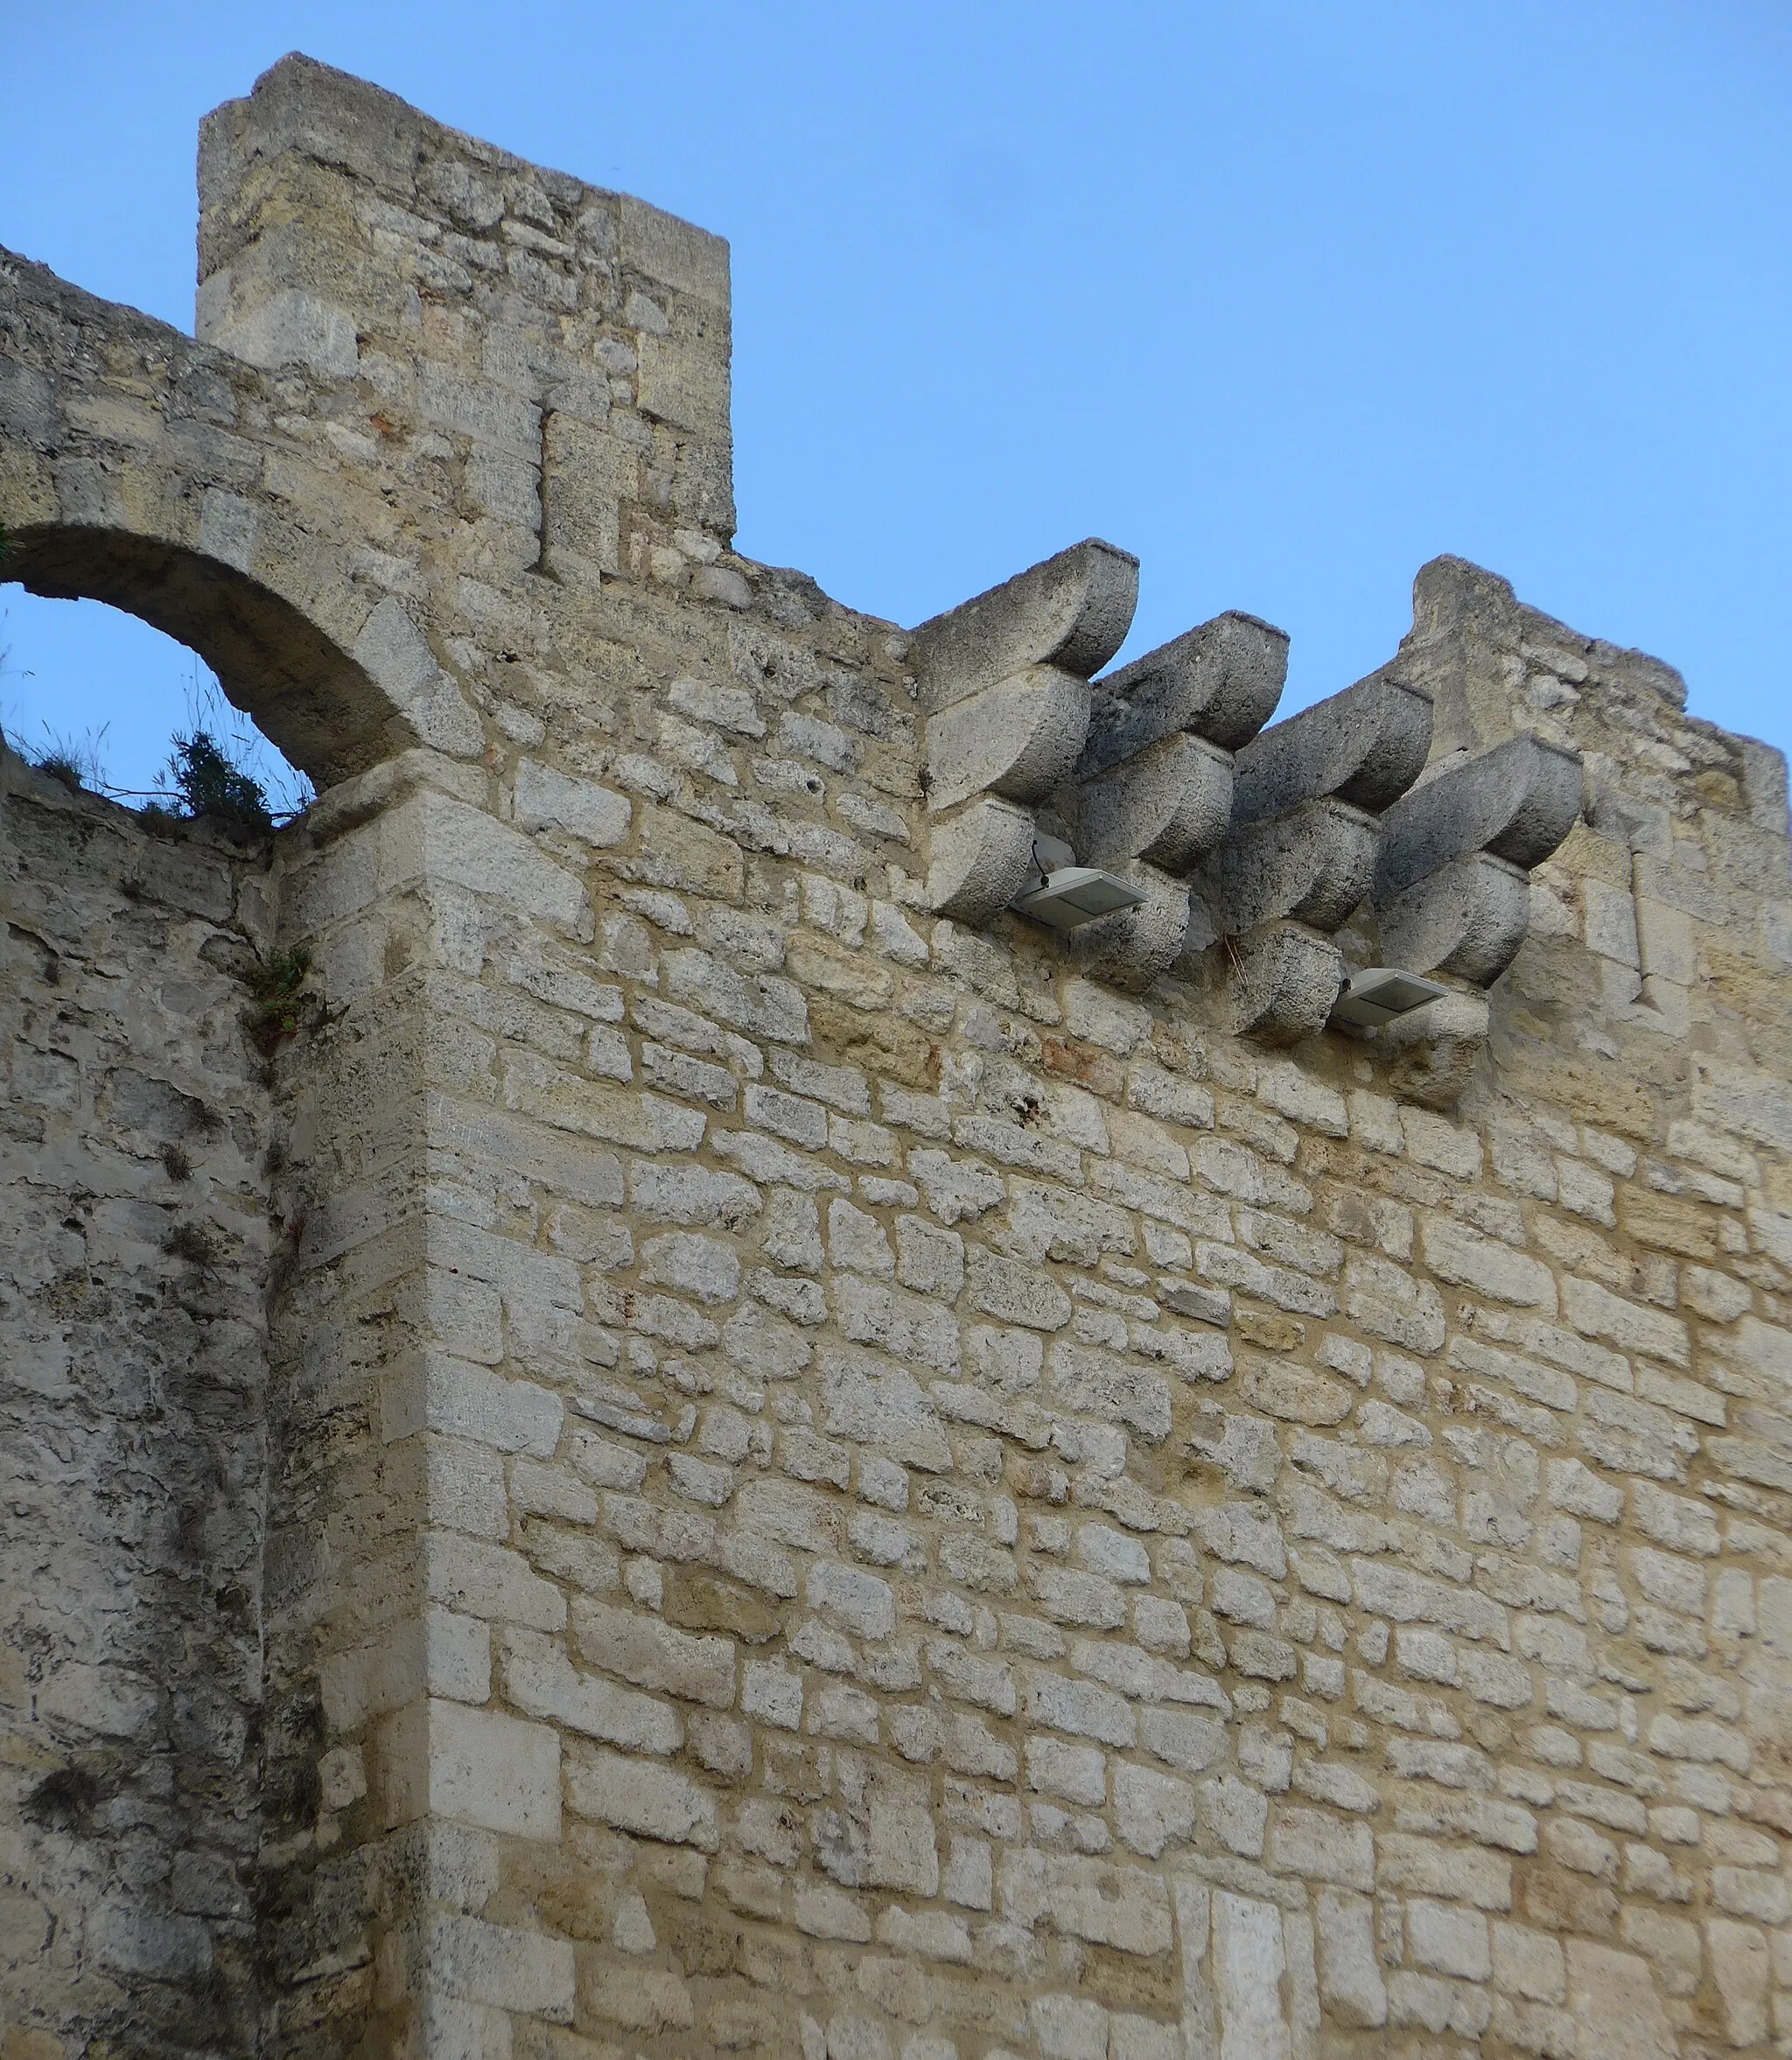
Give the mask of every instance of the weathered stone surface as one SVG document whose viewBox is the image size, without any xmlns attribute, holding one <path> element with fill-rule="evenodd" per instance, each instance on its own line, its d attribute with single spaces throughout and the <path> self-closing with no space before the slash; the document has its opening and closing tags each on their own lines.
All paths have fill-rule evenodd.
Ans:
<svg viewBox="0 0 1792 2060">
<path fill-rule="evenodd" d="M 1127 993 L 1142 993 L 1183 953 L 1189 925 L 1189 890 L 1185 883 L 1143 860 L 1127 860 L 1110 869 L 1144 893 L 1145 900 L 1133 907 L 1085 924 L 1071 934 L 1073 953 L 1087 975 Z"/>
<path fill-rule="evenodd" d="M 1412 784 L 1424 764 L 1432 740 L 1432 716 L 1430 693 L 1404 680 L 1377 674 L 1270 728 L 1239 751 L 1236 767 L 1233 820 L 1242 825 L 1278 815 L 1305 801 L 1331 795 L 1368 812 L 1384 809 Z"/>
<path fill-rule="evenodd" d="M 926 623 L 912 634 L 908 655 L 928 710 L 936 711 L 1035 666 L 1052 667 L 1087 682 L 1123 643 L 1138 602 L 1138 559 L 1099 540 L 1089 538 Z"/>
<path fill-rule="evenodd" d="M 1476 851 L 1486 851 L 1527 872 L 1550 857 L 1568 834 L 1582 809 L 1583 779 L 1578 754 L 1528 736 L 1514 738 L 1480 756 L 1462 759 L 1392 802 L 1383 811 L 1375 886 L 1376 901 L 1386 902 L 1414 883 Z"/>
<path fill-rule="evenodd" d="M 1256 1036 L 1271 1044 L 1293 1044 L 1321 1029 L 1329 1016 L 1348 977 L 1342 955 L 1330 940 L 1298 921 L 1275 921 L 1227 942 L 1231 978 L 1228 994 L 1228 1026 L 1236 1034 Z"/>
<path fill-rule="evenodd" d="M 1177 733 L 1153 744 L 1103 774 L 1082 784 L 1079 794 L 1078 855 L 1087 863 L 1103 865 L 1130 858 L 1143 858 L 1172 873 L 1186 872 L 1220 840 L 1230 819 L 1232 781 L 1229 754 L 1196 737 Z"/>
<path fill-rule="evenodd" d="M 1376 911 L 1382 954 L 1389 963 L 1418 973 L 1446 972 L 1483 987 L 1493 984 L 1516 956 L 1528 931 L 1530 915 L 1530 886 L 1525 872 L 1490 854 L 1478 853 L 1424 878 Z"/>
<path fill-rule="evenodd" d="M 1021 802 L 1041 800 L 1069 772 L 1081 751 L 1088 725 L 1089 695 L 1087 682 L 1056 667 L 1038 664 L 955 702 L 930 719 L 928 729 L 928 805 L 943 812 L 986 790 Z"/>
<path fill-rule="evenodd" d="M 1368 890 L 1373 873 L 1377 834 L 1374 818 L 1365 811 L 1332 798 L 1306 801 L 1288 811 L 1234 829 L 1210 870 L 1209 910 L 1222 935 L 1236 936 L 1278 918 L 1290 918 L 1318 931 L 1336 931 Z"/>
<path fill-rule="evenodd" d="M 1036 871 L 1033 856 L 1036 826 L 1032 812 L 990 796 L 973 802 L 956 816 L 933 825 L 928 840 L 928 905 L 935 912 L 972 928 L 982 928 L 995 917 Z"/>
<path fill-rule="evenodd" d="M 1285 681 L 1289 642 L 1285 634 L 1250 616 L 1228 611 L 1095 682 L 1095 707 L 1080 773 L 1088 781 L 1178 732 L 1191 732 L 1228 752 L 1236 752 L 1255 736 L 1275 711 Z"/>
</svg>

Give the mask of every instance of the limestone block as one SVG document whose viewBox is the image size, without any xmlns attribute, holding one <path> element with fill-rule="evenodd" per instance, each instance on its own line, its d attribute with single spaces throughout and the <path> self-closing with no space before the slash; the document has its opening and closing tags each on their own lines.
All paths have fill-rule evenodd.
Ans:
<svg viewBox="0 0 1792 2060">
<path fill-rule="evenodd" d="M 1046 1905 L 1054 1925 L 1067 1935 L 1145 1957 L 1167 1951 L 1172 1940 L 1170 1902 L 1166 1884 L 1157 1872 L 1074 1857 L 1053 1857 L 1046 1864 Z"/>
<path fill-rule="evenodd" d="M 976 800 L 955 816 L 932 825 L 928 843 L 928 897 L 930 907 L 970 928 L 984 928 L 1009 902 L 1035 869 L 1032 853 L 1036 828 L 1032 812 L 991 796 Z"/>
<path fill-rule="evenodd" d="M 432 1699 L 414 1703 L 391 1719 L 380 1733 L 379 1755 L 386 1823 L 396 1826 L 430 1813 L 481 1828 L 529 1839 L 556 1840 L 560 1837 L 560 1740 L 549 1725 L 523 1722 L 500 1713 Z"/>
<path fill-rule="evenodd" d="M 1569 2006 L 1579 2034 L 1576 2050 L 1581 2060 L 1675 2060 L 1679 2049 L 1654 1986 L 1646 1960 L 1593 1942 L 1570 1940 L 1567 1944 Z"/>
<path fill-rule="evenodd" d="M 1390 803 L 1384 813 L 1374 890 L 1378 902 L 1388 901 L 1411 884 L 1482 850 L 1528 872 L 1558 849 L 1581 811 L 1583 779 L 1578 754 L 1522 735 L 1452 766 Z"/>
<path fill-rule="evenodd" d="M 543 417 L 540 512 L 542 558 L 556 580 L 589 591 L 597 591 L 603 578 L 615 576 L 620 568 L 620 503 L 637 495 L 640 454 L 619 435 L 553 408 Z"/>
<path fill-rule="evenodd" d="M 1753 1926 L 1712 1917 L 1704 1928 L 1726 2042 L 1736 2048 L 1753 2048 L 1766 2038 L 1768 2028 L 1770 2001 L 1770 1958 L 1767 1937 Z"/>
<path fill-rule="evenodd" d="M 572 2021 L 575 1995 L 574 1948 L 569 1941 L 542 1937 L 539 1933 L 500 1926 L 470 1916 L 446 1916 L 433 1920 L 429 1949 L 430 1967 L 449 1993 L 503 2009 L 566 2024 Z"/>
<path fill-rule="evenodd" d="M 1227 612 L 1096 682 L 1096 703 L 1081 773 L 1090 779 L 1175 732 L 1193 732 L 1228 751 L 1236 751 L 1255 736 L 1273 712 L 1285 681 L 1288 641 L 1286 634 L 1240 612 Z"/>
<path fill-rule="evenodd" d="M 1261 733 L 1238 753 L 1234 806 L 1234 823 L 1251 823 L 1280 813 L 1312 796 L 1334 795 L 1368 811 L 1382 810 L 1407 789 L 1424 766 L 1432 738 L 1432 708 L 1429 692 L 1382 675 L 1375 675 Z"/>
<path fill-rule="evenodd" d="M 1221 839 L 1231 817 L 1232 772 L 1230 754 L 1195 736 L 1176 733 L 1152 745 L 1080 788 L 1077 848 L 1082 863 L 1104 866 L 1129 858 L 1144 858 L 1173 874 L 1186 872 Z"/>
<path fill-rule="evenodd" d="M 568 1805 L 578 1814 L 650 1839 L 669 1844 L 689 1844 L 705 1853 L 714 1853 L 720 1839 L 716 1798 L 687 1776 L 672 1769 L 603 1750 L 580 1751 L 567 1768 Z"/>
<path fill-rule="evenodd" d="M 406 1359 L 389 1370 L 382 1384 L 382 1431 L 388 1444 L 424 1428 L 479 1441 L 507 1452 L 523 1452 L 539 1459 L 550 1458 L 557 1444 L 565 1409 L 558 1397 L 531 1383 L 507 1380 L 485 1367 L 442 1354 L 427 1354 Z"/>
<path fill-rule="evenodd" d="M 1138 592 L 1138 559 L 1098 539 L 1088 539 L 919 627 L 911 636 L 908 654 L 926 709 L 934 712 L 1036 665 L 1048 665 L 1086 680 L 1118 649 L 1130 625 Z"/>
<path fill-rule="evenodd" d="M 986 790 L 1021 802 L 1040 801 L 1069 774 L 1082 749 L 1087 730 L 1090 697 L 1087 681 L 1056 667 L 1036 664 L 955 702 L 928 720 L 927 733 L 929 809 L 942 813 Z"/>
<path fill-rule="evenodd" d="M 1348 977 L 1343 956 L 1330 940 L 1301 923 L 1278 920 L 1228 942 L 1226 949 L 1231 976 L 1228 993 L 1229 1023 L 1236 1034 L 1254 1036 L 1271 1044 L 1297 1042 L 1323 1027 Z"/>
<path fill-rule="evenodd" d="M 1450 992 L 1376 1030 L 1376 1044 L 1400 1055 L 1390 1074 L 1390 1085 L 1398 1096 L 1430 1110 L 1446 1111 L 1454 1107 L 1487 1049 L 1492 1016 L 1488 1001 L 1480 994 Z"/>
<path fill-rule="evenodd" d="M 1377 911 L 1383 960 L 1388 963 L 1416 973 L 1446 972 L 1481 986 L 1490 986 L 1515 957 L 1529 928 L 1530 904 L 1530 878 L 1521 867 L 1487 852 L 1476 852 L 1420 879 Z"/>
<path fill-rule="evenodd" d="M 731 291 L 729 248 L 724 239 L 631 196 L 617 196 L 620 251 L 626 263 L 650 278 L 720 310 L 728 309 Z"/>
<path fill-rule="evenodd" d="M 354 644 L 354 660 L 403 713 L 423 743 L 452 756 L 476 757 L 483 747 L 484 733 L 477 715 L 436 660 L 425 640 L 398 600 L 388 596 L 375 607 Z"/>
<path fill-rule="evenodd" d="M 242 309 L 230 306 L 231 274 L 228 270 L 206 282 L 209 291 L 202 298 L 199 333 L 204 340 L 258 368 L 271 370 L 297 365 L 327 378 L 353 379 L 360 368 L 356 329 L 351 313 L 300 289 L 288 287 Z"/>
<path fill-rule="evenodd" d="M 1321 1888 L 1315 1900 L 1320 1995 L 1325 2007 L 1344 2024 L 1363 2028 L 1378 2028 L 1387 2022 L 1389 2001 L 1375 1951 L 1374 1909 L 1368 1899 L 1337 1888 Z"/>
<path fill-rule="evenodd" d="M 58 441 L 60 425 L 55 390 L 48 375 L 32 367 L 9 360 L 0 363 L 0 426 L 9 440 L 50 448 Z"/>
<path fill-rule="evenodd" d="M 1207 871 L 1208 909 L 1222 935 L 1236 935 L 1277 918 L 1290 917 L 1321 932 L 1338 929 L 1368 890 L 1375 861 L 1376 834 L 1374 818 L 1362 809 L 1334 798 L 1318 798 L 1301 803 L 1281 815 L 1236 827 Z"/>
<path fill-rule="evenodd" d="M 294 152 L 350 170 L 375 186 L 403 191 L 411 183 L 424 118 L 398 98 L 371 84 L 295 53 L 282 59 L 258 80 L 250 96 L 222 104 L 206 117 L 201 128 L 200 193 L 203 208 L 220 208 L 256 159 L 275 160 Z"/>
<path fill-rule="evenodd" d="M 1697 932 L 1691 919 L 1684 911 L 1640 891 L 1634 900 L 1641 970 L 1645 977 L 1645 992 L 1650 981 L 1661 980 L 1682 986 L 1690 986 L 1698 977 Z"/>
<path fill-rule="evenodd" d="M 1274 1903 L 1222 1890 L 1213 1895 L 1211 1964 L 1222 2028 L 1219 2060 L 1293 2060 L 1292 2037 L 1284 2013 L 1281 1991 L 1286 1964 L 1281 1912 Z"/>
<path fill-rule="evenodd" d="M 728 428 L 730 384 L 726 358 L 696 344 L 643 333 L 639 342 L 638 403 L 643 414 L 701 436 L 725 436 Z"/>
<path fill-rule="evenodd" d="M 872 1884 L 928 1897 L 938 1894 L 940 1875 L 933 1816 L 925 1794 L 879 1785 L 870 1796 L 864 1875 Z"/>
<path fill-rule="evenodd" d="M 1155 1860 L 1168 1844 L 1192 1837 L 1195 1820 L 1195 1793 L 1189 1783 L 1128 1762 L 1115 1770 L 1115 1803 L 1116 1821 L 1122 1840 L 1134 1850 Z"/>
<path fill-rule="evenodd" d="M 1110 869 L 1144 893 L 1144 901 L 1083 925 L 1068 934 L 1069 952 L 1089 977 L 1128 993 L 1143 993 L 1183 952 L 1190 922 L 1190 894 L 1186 884 L 1142 859 L 1129 859 Z"/>
<path fill-rule="evenodd" d="M 650 1697 L 623 1689 L 600 1678 L 577 1672 L 558 1640 L 524 1630 L 511 1630 L 503 1640 L 503 1678 L 510 1702 L 526 1713 L 629 1749 L 667 1755 L 676 1752 L 683 1741 L 683 1726 L 676 1712 Z"/>
</svg>

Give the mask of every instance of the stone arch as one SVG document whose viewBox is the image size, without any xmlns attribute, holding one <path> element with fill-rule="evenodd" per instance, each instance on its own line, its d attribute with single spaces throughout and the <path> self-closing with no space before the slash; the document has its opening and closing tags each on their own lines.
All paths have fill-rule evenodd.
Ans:
<svg viewBox="0 0 1792 2060">
<path fill-rule="evenodd" d="M 320 789 L 416 741 L 415 732 L 365 663 L 339 646 L 303 610 L 255 577 L 216 557 L 160 539 L 102 526 L 43 524 L 14 534 L 3 576 L 47 599 L 98 600 L 136 615 L 195 651 L 215 673 L 225 692 Z"/>
<path fill-rule="evenodd" d="M 228 694 L 321 789 L 420 742 L 456 756 L 478 757 L 486 741 L 480 717 L 439 662 L 409 608 L 358 564 L 368 534 L 331 466 L 266 424 L 274 404 L 263 371 L 161 325 L 68 287 L 42 268 L 0 250 L 0 525 L 10 545 L 0 575 L 47 598 L 100 599 L 136 614 L 196 650 L 216 671 Z"/>
</svg>

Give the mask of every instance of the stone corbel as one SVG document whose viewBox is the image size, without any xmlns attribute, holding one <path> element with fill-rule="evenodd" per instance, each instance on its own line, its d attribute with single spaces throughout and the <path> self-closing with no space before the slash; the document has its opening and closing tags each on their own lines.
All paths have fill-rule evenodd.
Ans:
<svg viewBox="0 0 1792 2060">
<path fill-rule="evenodd" d="M 1006 906 L 1034 872 L 1033 850 L 1037 827 L 1032 809 L 986 795 L 930 827 L 927 888 L 930 907 L 969 926 L 980 928 Z"/>
<path fill-rule="evenodd" d="M 1481 989 L 1491 985 L 1514 958 L 1528 930 L 1530 914 L 1529 873 L 1522 868 L 1483 851 L 1445 865 L 1376 910 L 1383 963 L 1411 972 L 1452 974 Z"/>
<path fill-rule="evenodd" d="M 1373 886 L 1378 846 L 1377 816 L 1418 777 L 1431 743 L 1432 709 L 1428 693 L 1384 675 L 1376 675 L 1262 733 L 1237 753 L 1231 829 L 1205 869 L 1200 888 L 1208 915 L 1227 954 L 1233 1028 L 1273 1042 L 1294 1042 L 1324 1026 L 1345 978 L 1344 958 L 1331 939 Z"/>
<path fill-rule="evenodd" d="M 1504 971 L 1523 942 L 1530 921 L 1530 871 L 1558 849 L 1582 810 L 1583 772 L 1577 753 L 1522 735 L 1478 756 L 1454 762 L 1395 802 L 1382 816 L 1373 900 L 1386 962 L 1418 974 L 1442 971 L 1486 989 Z"/>
<path fill-rule="evenodd" d="M 1069 949 L 1087 976 L 1125 992 L 1140 993 L 1172 964 L 1185 949 L 1190 921 L 1190 891 L 1187 882 L 1143 859 L 1124 859 L 1106 868 L 1139 889 L 1145 898 L 1138 905 L 1096 920 L 1068 934 Z"/>
<path fill-rule="evenodd" d="M 934 911 L 976 928 L 992 921 L 1023 883 L 1031 862 L 1036 806 L 1068 778 L 1084 746 L 1091 708 L 1089 678 L 1124 641 L 1137 600 L 1138 560 L 1100 540 L 1089 539 L 920 627 L 911 639 L 910 655 L 926 716 L 924 750 L 929 815 L 928 898 Z"/>
<path fill-rule="evenodd" d="M 1385 964 L 1454 983 L 1450 992 L 1376 1032 L 1376 1043 L 1394 1055 L 1390 1084 L 1405 1097 L 1439 1110 L 1454 1105 L 1485 1048 L 1491 1016 L 1485 992 L 1509 965 L 1528 934 L 1530 906 L 1530 872 L 1558 848 L 1582 809 L 1584 774 L 1578 753 L 1522 735 L 1480 755 L 1451 763 L 1394 802 L 1382 815 L 1371 910 Z"/>
<path fill-rule="evenodd" d="M 1451 990 L 1408 1016 L 1401 1017 L 1374 1033 L 1377 1045 L 1393 1057 L 1388 1083 L 1397 1097 L 1443 1112 L 1454 1107 L 1486 1049 L 1490 1026 L 1490 1005 L 1484 993 Z"/>
<path fill-rule="evenodd" d="M 1092 975 L 1127 991 L 1142 991 L 1186 949 L 1190 923 L 1188 877 L 1224 835 L 1232 813 L 1234 753 L 1272 713 L 1286 675 L 1286 634 L 1250 616 L 1230 612 L 1196 627 L 1096 683 L 1089 732 L 1072 789 L 1059 798 L 1082 861 L 1117 872 L 1146 893 L 1145 903 L 1073 932 L 1070 949 Z"/>
</svg>

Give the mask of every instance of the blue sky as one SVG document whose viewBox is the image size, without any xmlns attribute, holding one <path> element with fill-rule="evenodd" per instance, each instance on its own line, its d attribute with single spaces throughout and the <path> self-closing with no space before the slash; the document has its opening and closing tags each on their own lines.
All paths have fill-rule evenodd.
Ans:
<svg viewBox="0 0 1792 2060">
<path fill-rule="evenodd" d="M 435 115 L 535 159 L 643 195 L 733 242 L 739 548 L 812 572 L 840 599 L 911 624 L 1087 533 L 1110 536 L 1144 560 L 1136 650 L 1229 606 L 1264 614 L 1292 633 L 1290 707 L 1340 687 L 1389 655 L 1409 620 L 1411 574 L 1443 550 L 1476 558 L 1578 629 L 1654 651 L 1685 672 L 1697 713 L 1792 746 L 1792 14 L 1777 0 L 1233 1 L 998 4 L 532 5 L 327 0 L 66 0 L 7 12 L 0 240 L 90 289 L 191 327 L 196 123 L 290 47 L 374 78 Z M 0 709 L 27 739 L 105 724 L 113 778 L 142 785 L 183 717 L 192 661 L 136 625 L 0 587 Z"/>
</svg>

